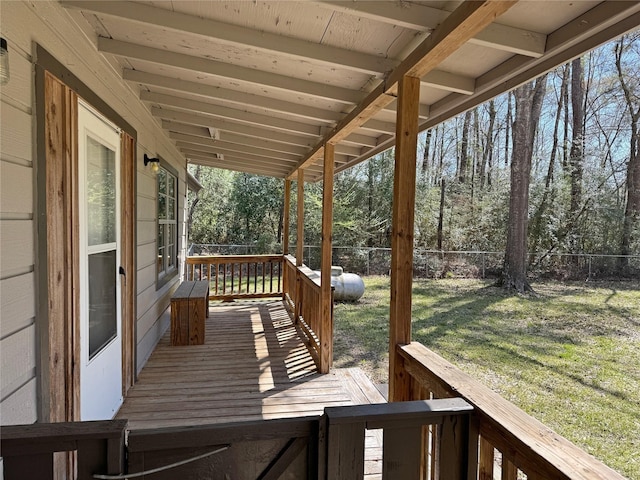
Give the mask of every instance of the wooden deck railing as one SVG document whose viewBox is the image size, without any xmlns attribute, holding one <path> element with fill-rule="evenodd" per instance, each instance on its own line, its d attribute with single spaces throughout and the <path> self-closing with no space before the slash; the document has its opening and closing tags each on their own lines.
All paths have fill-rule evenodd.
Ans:
<svg viewBox="0 0 640 480">
<path fill-rule="evenodd" d="M 296 267 L 295 258 L 291 256 L 284 256 L 284 287 L 283 298 L 285 305 L 293 316 L 296 326 L 305 338 L 310 348 L 312 354 L 321 371 L 323 370 L 322 361 L 324 347 L 332 351 L 333 339 L 333 307 L 331 311 L 331 318 L 327 319 L 322 318 L 320 276 L 306 266 Z M 325 366 L 327 371 L 331 367 L 332 359 L 329 354 L 329 364 Z M 330 303 L 333 305 L 333 291 Z"/>
<path fill-rule="evenodd" d="M 323 428 L 327 434 L 320 437 L 320 468 L 325 467 L 327 472 L 320 472 L 319 479 L 344 480 L 363 478 L 364 465 L 365 429 L 383 429 L 382 479 L 416 480 L 421 479 L 446 479 L 465 480 L 477 478 L 476 471 L 478 437 L 472 417 L 473 409 L 466 401 L 455 399 L 418 401 L 325 408 Z M 438 431 L 438 442 L 429 458 L 425 463 L 424 434 L 426 430 Z M 326 461 L 321 460 L 326 451 Z"/>
<path fill-rule="evenodd" d="M 64 478 L 67 470 L 75 460 L 65 456 L 54 459 L 54 454 L 61 455 L 57 452 L 78 452 L 75 461 L 78 480 L 93 480 L 93 474 L 114 475 L 122 473 L 125 467 L 125 433 L 127 426 L 127 420 L 61 423 L 38 423 L 30 425 L 12 426 L 3 426 L 0 441 L 5 480 L 20 479 L 46 479 Z"/>
<path fill-rule="evenodd" d="M 365 471 L 365 431 L 369 429 L 383 429 L 382 480 L 418 480 L 421 474 L 422 425 L 432 425 L 440 432 L 440 441 L 432 468 L 438 469 L 440 479 L 467 479 L 472 477 L 468 471 L 468 459 L 477 448 L 477 433 L 473 430 L 472 407 L 461 399 L 443 400 L 364 405 L 326 408 L 323 417 L 316 416 L 183 427 L 172 427 L 127 431 L 126 420 L 29 425 L 4 427 L 1 441 L 5 479 L 54 479 L 53 452 L 77 451 L 78 480 L 138 478 L 231 478 L 239 480 L 290 478 L 313 480 L 349 480 L 363 478 Z"/>
<path fill-rule="evenodd" d="M 461 371 L 421 344 L 414 343 L 397 347 L 406 371 L 411 376 L 413 399 L 460 397 L 474 407 L 480 435 L 480 443 L 478 467 L 480 480 L 494 479 L 494 469 L 501 468 L 501 478 L 505 480 L 515 480 L 524 476 L 531 480 L 543 479 L 584 480 L 624 480 L 622 476 L 603 464 L 514 405 Z M 496 463 L 496 451 L 501 454 L 501 467 Z"/>
<path fill-rule="evenodd" d="M 283 255 L 241 255 L 233 256 L 217 255 L 215 256 L 189 256 L 186 260 L 186 280 L 209 280 L 210 286 L 210 300 L 225 300 L 276 297 L 282 297 L 282 275 Z"/>
</svg>

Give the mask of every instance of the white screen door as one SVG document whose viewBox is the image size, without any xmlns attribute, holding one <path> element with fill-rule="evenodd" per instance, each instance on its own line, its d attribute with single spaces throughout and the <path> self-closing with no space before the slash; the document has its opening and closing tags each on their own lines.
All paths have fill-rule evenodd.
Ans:
<svg viewBox="0 0 640 480">
<path fill-rule="evenodd" d="M 112 419 L 122 403 L 122 366 L 120 264 L 120 135 L 117 129 L 88 107 L 80 103 L 78 108 L 79 206 L 80 223 L 79 227 L 80 249 L 80 295 L 81 307 L 80 338 L 81 342 L 80 397 L 81 420 L 91 420 Z"/>
</svg>

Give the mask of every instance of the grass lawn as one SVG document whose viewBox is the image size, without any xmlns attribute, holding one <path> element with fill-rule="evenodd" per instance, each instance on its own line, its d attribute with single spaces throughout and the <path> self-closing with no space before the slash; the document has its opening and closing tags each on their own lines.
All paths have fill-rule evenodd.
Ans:
<svg viewBox="0 0 640 480">
<path fill-rule="evenodd" d="M 640 480 L 640 282 L 533 283 L 537 297 L 509 296 L 486 280 L 414 280 L 412 338 L 422 343 L 628 478 Z M 365 295 L 357 304 L 336 304 L 335 315 L 334 367 L 360 366 L 376 383 L 387 383 L 388 361 L 389 277 L 367 277 Z"/>
</svg>

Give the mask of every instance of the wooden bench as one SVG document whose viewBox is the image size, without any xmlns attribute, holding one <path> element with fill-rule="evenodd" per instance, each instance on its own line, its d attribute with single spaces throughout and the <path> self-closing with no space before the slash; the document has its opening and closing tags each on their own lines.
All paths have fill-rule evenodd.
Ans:
<svg viewBox="0 0 640 480">
<path fill-rule="evenodd" d="M 171 346 L 192 345 L 200 345 L 204 344 L 205 336 L 205 318 L 209 316 L 209 285 L 208 281 L 184 281 L 179 286 L 171 298 Z"/>
</svg>

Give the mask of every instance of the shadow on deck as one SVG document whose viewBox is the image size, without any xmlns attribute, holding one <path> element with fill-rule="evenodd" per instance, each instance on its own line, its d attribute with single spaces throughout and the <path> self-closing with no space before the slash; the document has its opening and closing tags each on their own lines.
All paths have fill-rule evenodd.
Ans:
<svg viewBox="0 0 640 480">
<path fill-rule="evenodd" d="M 325 407 L 385 402 L 384 398 L 360 369 L 335 370 L 325 376 L 317 373 L 316 366 L 281 301 L 226 303 L 210 307 L 210 315 L 206 322 L 205 344 L 200 346 L 170 346 L 169 332 L 165 333 L 128 395 L 116 418 L 128 419 L 130 429 L 141 429 L 321 415 Z"/>
</svg>

